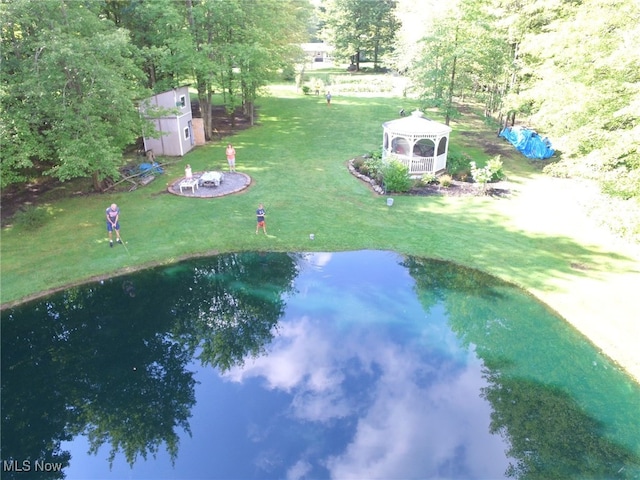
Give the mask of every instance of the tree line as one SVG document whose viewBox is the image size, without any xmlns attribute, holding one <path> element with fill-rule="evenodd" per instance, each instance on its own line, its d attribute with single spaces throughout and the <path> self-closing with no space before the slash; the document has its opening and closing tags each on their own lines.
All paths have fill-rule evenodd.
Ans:
<svg viewBox="0 0 640 480">
<path fill-rule="evenodd" d="M 94 188 L 100 189 L 106 178 L 118 178 L 124 150 L 135 142 L 142 132 L 153 135 L 152 125 L 141 117 L 136 107 L 148 96 L 188 83 L 196 86 L 207 139 L 211 133 L 211 99 L 214 92 L 223 93 L 224 105 L 229 113 L 240 107 L 252 118 L 255 100 L 261 88 L 271 81 L 275 73 L 301 59 L 300 43 L 306 38 L 307 24 L 312 9 L 307 0 L 227 0 L 221 1 L 199 0 L 11 0 L 0 5 L 2 24 L 2 59 L 0 103 L 4 120 L 0 129 L 1 153 L 1 186 L 23 182 L 33 175 L 46 174 L 63 181 L 78 177 L 93 177 Z"/>
</svg>

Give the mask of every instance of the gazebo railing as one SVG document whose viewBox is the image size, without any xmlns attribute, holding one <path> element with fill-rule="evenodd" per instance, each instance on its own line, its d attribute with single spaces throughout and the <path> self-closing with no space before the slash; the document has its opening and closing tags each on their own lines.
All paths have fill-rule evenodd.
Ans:
<svg viewBox="0 0 640 480">
<path fill-rule="evenodd" d="M 435 173 L 437 170 L 433 168 L 435 166 L 433 157 L 408 156 L 404 155 L 397 154 L 393 154 L 394 158 L 395 158 L 405 165 L 409 170 L 409 174 Z"/>
<path fill-rule="evenodd" d="M 416 157 L 414 156 L 411 160 L 411 164 L 409 167 L 409 174 L 420 173 L 435 172 L 434 167 L 434 157 Z"/>
</svg>

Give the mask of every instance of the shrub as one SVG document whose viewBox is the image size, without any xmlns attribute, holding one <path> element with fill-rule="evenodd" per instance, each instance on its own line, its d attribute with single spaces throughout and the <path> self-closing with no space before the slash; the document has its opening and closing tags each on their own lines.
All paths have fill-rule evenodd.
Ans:
<svg viewBox="0 0 640 480">
<path fill-rule="evenodd" d="M 304 95 L 308 95 L 310 91 L 310 87 L 308 85 L 304 85 L 303 84 L 302 89 Z"/>
<path fill-rule="evenodd" d="M 477 167 L 475 162 L 470 162 L 471 170 L 471 174 L 475 182 L 481 186 L 481 192 L 485 193 L 487 184 L 497 174 L 502 171 L 502 161 L 500 160 L 500 156 L 497 156 L 487 162 L 487 165 L 481 168 Z"/>
<path fill-rule="evenodd" d="M 361 172 L 361 169 L 364 164 L 364 158 L 360 157 L 357 157 L 353 159 L 352 164 L 353 168 L 360 172 Z"/>
<path fill-rule="evenodd" d="M 382 159 L 372 156 L 371 158 L 365 159 L 362 168 L 361 173 L 367 175 L 371 178 L 376 179 L 382 175 L 383 165 Z M 367 174 L 366 172 L 362 170 L 366 170 Z"/>
<path fill-rule="evenodd" d="M 13 223 L 16 225 L 28 230 L 33 230 L 42 226 L 47 221 L 47 211 L 43 208 L 32 206 L 27 206 L 17 212 L 14 216 Z"/>
<path fill-rule="evenodd" d="M 500 154 L 487 162 L 487 166 L 492 173 L 490 180 L 490 182 L 494 182 L 499 181 L 505 178 L 505 175 L 503 169 L 503 163 L 501 160 Z"/>
<path fill-rule="evenodd" d="M 458 174 L 457 177 L 460 181 L 465 182 L 469 182 L 469 183 L 473 182 L 473 180 L 471 176 L 470 171 L 466 171 Z"/>
<path fill-rule="evenodd" d="M 369 153 L 369 157 L 376 160 L 381 160 L 382 158 L 382 147 L 380 150 L 372 151 Z"/>
<path fill-rule="evenodd" d="M 399 161 L 394 159 L 384 166 L 383 171 L 383 177 L 385 186 L 387 191 L 396 192 L 406 192 L 410 190 L 413 183 L 409 175 L 409 171 L 408 167 Z"/>
<path fill-rule="evenodd" d="M 424 187 L 424 186 L 428 185 L 422 181 L 422 178 L 419 178 L 411 177 L 412 184 L 411 189 Z"/>
<path fill-rule="evenodd" d="M 463 153 L 450 153 L 447 158 L 447 165 L 446 170 L 452 175 L 461 174 L 468 171 L 468 167 L 471 159 L 466 153 L 462 152 Z"/>
<path fill-rule="evenodd" d="M 438 179 L 439 184 L 443 187 L 447 188 L 448 187 L 452 185 L 453 180 L 451 176 L 447 174 L 440 176 Z"/>
<path fill-rule="evenodd" d="M 424 185 L 432 184 L 438 182 L 437 176 L 435 174 L 431 173 L 424 173 L 420 179 L 420 182 Z"/>
</svg>

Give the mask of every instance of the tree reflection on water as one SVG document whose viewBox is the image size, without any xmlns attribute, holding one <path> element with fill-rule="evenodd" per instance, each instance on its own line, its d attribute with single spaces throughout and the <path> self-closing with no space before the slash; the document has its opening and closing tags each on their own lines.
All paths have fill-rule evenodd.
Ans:
<svg viewBox="0 0 640 480">
<path fill-rule="evenodd" d="M 195 354 L 204 363 L 226 370 L 251 355 L 258 355 L 271 340 L 279 318 L 284 310 L 284 293 L 291 290 L 297 269 L 295 254 L 230 254 L 140 273 L 132 276 L 74 288 L 48 298 L 2 312 L 2 460 L 6 462 L 42 461 L 62 463 L 63 468 L 69 465 L 70 454 L 60 448 L 61 443 L 79 434 L 87 434 L 93 454 L 104 444 L 111 444 L 110 463 L 120 451 L 132 465 L 139 456 L 155 455 L 163 444 L 174 460 L 178 451 L 179 429 L 189 432 L 190 412 L 195 403 L 193 373 L 185 368 Z M 64 478 L 62 472 L 40 472 L 43 478 Z M 20 472 L 8 471 L 2 477 L 21 476 Z"/>
<path fill-rule="evenodd" d="M 93 454 L 107 444 L 110 463 L 121 452 L 130 465 L 165 448 L 173 461 L 177 458 L 180 434 L 190 431 L 189 418 L 196 402 L 194 372 L 188 371 L 194 359 L 223 372 L 242 365 L 247 358 L 262 356 L 278 331 L 278 323 L 285 314 L 287 295 L 293 296 L 302 256 L 282 253 L 242 253 L 199 259 L 70 289 L 59 294 L 2 312 L 2 427 L 2 462 L 57 462 L 69 467 L 71 455 L 60 446 L 78 435 L 87 435 Z M 426 314 L 437 307 L 446 310 L 447 325 L 467 351 L 473 351 L 482 362 L 485 387 L 477 392 L 492 405 L 490 430 L 507 440 L 510 465 L 504 476 L 531 479 L 562 478 L 636 478 L 640 473 L 640 428 L 638 424 L 640 389 L 567 325 L 527 295 L 487 275 L 443 262 L 407 257 L 400 262 L 415 281 L 415 292 Z M 42 478 L 64 478 L 63 472 L 38 472 Z M 3 472 L 3 478 L 23 478 L 16 468 Z M 358 272 L 349 272 L 349 282 L 357 289 Z"/>
<path fill-rule="evenodd" d="M 489 384 L 480 393 L 492 404 L 491 432 L 500 434 L 508 441 L 511 460 L 506 476 L 521 479 L 579 478 L 637 478 L 640 473 L 640 424 L 630 418 L 640 418 L 640 388 L 618 369 L 603 367 L 608 362 L 595 354 L 595 349 L 576 332 L 558 318 L 545 312 L 545 306 L 531 300 L 529 296 L 484 273 L 444 262 L 408 257 L 403 263 L 416 281 L 416 290 L 426 311 L 438 304 L 444 304 L 451 328 L 467 348 L 473 348 L 484 363 L 484 377 Z"/>
</svg>

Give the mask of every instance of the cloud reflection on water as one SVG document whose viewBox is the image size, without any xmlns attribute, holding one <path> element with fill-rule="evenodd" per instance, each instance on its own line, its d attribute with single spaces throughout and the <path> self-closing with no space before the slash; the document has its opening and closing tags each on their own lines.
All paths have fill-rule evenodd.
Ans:
<svg viewBox="0 0 640 480">
<path fill-rule="evenodd" d="M 489 433 L 491 407 L 478 393 L 486 385 L 481 374 L 482 364 L 473 353 L 460 350 L 443 355 L 434 348 L 425 347 L 425 338 L 447 339 L 450 333 L 444 321 L 424 322 L 423 327 L 404 343 L 391 341 L 384 330 L 369 328 L 357 319 L 355 312 L 343 311 L 334 317 L 305 315 L 283 320 L 267 355 L 249 362 L 243 367 L 234 367 L 224 378 L 240 384 L 251 379 L 261 379 L 266 389 L 290 393 L 289 415 L 300 421 L 319 423 L 342 422 L 351 426 L 347 440 L 337 453 L 315 457 L 289 459 L 287 478 L 305 478 L 312 470 L 312 464 L 326 468 L 332 478 L 346 479 L 433 478 L 502 478 L 508 464 L 503 439 Z M 403 306 L 407 316 L 424 315 L 418 301 Z M 345 294 L 336 289 L 330 298 L 333 305 L 340 305 Z M 407 288 L 405 279 L 398 282 L 398 288 Z M 361 288 L 362 295 L 369 296 L 371 289 Z M 360 390 L 354 395 L 351 391 L 355 382 Z M 298 281 L 304 288 L 305 278 L 302 274 Z M 362 303 L 370 304 L 371 299 L 361 298 Z M 312 288 L 304 290 L 309 297 Z M 446 348 L 460 348 L 450 344 Z"/>
<path fill-rule="evenodd" d="M 72 458 L 65 472 L 68 479 L 111 478 L 195 479 L 412 478 L 488 478 L 540 476 L 547 478 L 638 478 L 638 453 L 638 388 L 623 373 L 553 314 L 525 294 L 480 273 L 441 262 L 383 252 L 350 252 L 342 254 L 228 254 L 140 272 L 126 280 L 136 284 L 137 296 L 123 295 L 122 278 L 71 289 L 2 315 L 3 454 L 11 458 L 37 458 L 45 444 L 52 458 Z M 92 443 L 86 432 L 99 432 Z"/>
</svg>

